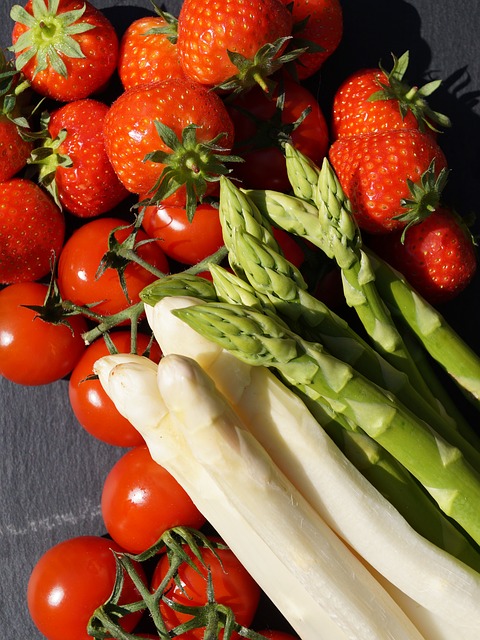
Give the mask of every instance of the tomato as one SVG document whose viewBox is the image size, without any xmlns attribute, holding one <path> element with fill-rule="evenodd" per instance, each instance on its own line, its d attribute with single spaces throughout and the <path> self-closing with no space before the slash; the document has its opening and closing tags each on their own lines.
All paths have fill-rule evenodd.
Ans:
<svg viewBox="0 0 480 640">
<path fill-rule="evenodd" d="M 98 379 L 88 379 L 93 373 L 93 364 L 102 357 L 109 354 L 108 346 L 103 338 L 99 338 L 88 346 L 72 371 L 69 382 L 69 398 L 74 413 L 81 426 L 92 435 L 102 441 L 115 446 L 130 447 L 143 444 L 143 438 L 130 422 L 119 413 L 115 405 L 106 393 Z M 130 353 L 130 330 L 118 330 L 110 332 L 110 337 L 119 353 Z M 137 338 L 137 353 L 143 355 L 150 343 L 150 338 L 146 334 L 138 333 Z M 159 345 L 154 340 L 149 355 L 150 359 L 158 363 L 161 356 Z"/>
<path fill-rule="evenodd" d="M 48 287 L 40 282 L 11 284 L 0 291 L 0 374 L 13 382 L 24 385 L 39 385 L 48 384 L 60 379 L 69 374 L 85 350 L 85 346 L 82 335 L 87 329 L 87 324 L 83 316 L 73 316 L 69 318 L 70 328 L 64 325 L 47 322 L 37 316 L 37 312 L 22 306 L 27 305 L 43 306 Z"/>
<path fill-rule="evenodd" d="M 202 549 L 202 556 L 206 566 L 211 570 L 215 601 L 231 608 L 237 622 L 244 626 L 249 627 L 255 615 L 261 592 L 259 587 L 230 549 L 217 549 L 219 560 L 209 549 Z M 179 584 L 172 579 L 165 592 L 167 597 L 177 603 L 188 606 L 203 606 L 207 601 L 207 569 L 194 557 L 192 551 L 186 546 L 186 551 L 193 560 L 199 571 L 197 571 L 184 562 L 179 568 Z M 161 611 L 168 628 L 172 628 L 192 618 L 188 614 L 175 611 L 161 600 Z M 163 554 L 153 572 L 151 584 L 152 590 L 158 588 L 169 569 L 169 559 Z M 204 629 L 200 628 L 181 635 L 186 640 L 199 640 L 203 638 Z M 218 637 L 224 637 L 222 632 Z M 234 634 L 235 639 L 240 637 Z"/>
<path fill-rule="evenodd" d="M 93 310 L 101 315 L 112 315 L 139 301 L 139 293 L 148 284 L 158 278 L 142 266 L 132 262 L 125 268 L 124 274 L 130 301 L 128 301 L 121 287 L 119 277 L 116 269 L 109 267 L 100 277 L 96 276 L 101 261 L 108 248 L 109 234 L 118 227 L 125 227 L 125 221 L 115 218 L 101 218 L 87 222 L 75 231 L 67 241 L 60 255 L 58 267 L 58 285 L 63 298 L 81 306 L 96 303 Z M 137 253 L 147 262 L 163 272 L 168 272 L 168 260 L 156 242 L 148 242 L 138 248 Z M 115 233 L 115 237 L 120 243 L 129 235 L 130 229 L 121 229 Z M 148 239 L 146 233 L 140 230 L 137 236 L 137 243 Z"/>
<path fill-rule="evenodd" d="M 198 529 L 205 523 L 205 519 L 185 491 L 168 471 L 153 460 L 146 445 L 140 445 L 130 450 L 119 459 L 109 472 L 104 483 L 101 499 L 102 514 L 106 528 L 111 537 L 124 548 L 132 553 L 141 553 L 153 545 L 167 529 L 182 525 Z"/>
<path fill-rule="evenodd" d="M 92 638 L 87 633 L 87 624 L 96 608 L 101 605 L 109 598 L 115 581 L 116 563 L 112 550 L 123 551 L 115 542 L 106 538 L 94 536 L 79 536 L 59 543 L 45 552 L 34 567 L 29 579 L 27 590 L 27 600 L 29 611 L 33 621 L 41 633 L 49 640 L 88 640 Z M 130 578 L 126 577 L 123 588 L 120 603 L 134 602 L 140 599 L 139 594 Z M 121 618 L 121 626 L 127 631 L 132 631 L 143 613 L 139 611 Z M 139 575 L 145 580 L 145 576 L 141 565 L 136 566 Z"/>
<path fill-rule="evenodd" d="M 207 203 L 197 205 L 192 221 L 188 220 L 185 209 L 161 203 L 155 206 L 146 207 L 142 223 L 144 229 L 150 237 L 159 239 L 161 248 L 166 255 L 178 262 L 189 265 L 196 264 L 218 250 L 223 244 L 223 237 L 221 225 L 217 208 Z"/>
<path fill-rule="evenodd" d="M 273 229 L 273 233 L 280 247 L 285 258 L 296 267 L 300 269 L 305 260 L 305 255 L 300 245 L 291 234 L 281 229 L 274 227 Z"/>
<path fill-rule="evenodd" d="M 317 164 L 321 163 L 327 152 L 329 141 L 328 125 L 318 101 L 309 90 L 293 80 L 286 78 L 282 81 L 286 98 L 279 118 L 276 114 L 276 106 L 277 90 L 271 99 L 260 87 L 255 87 L 247 93 L 241 94 L 228 104 L 228 110 L 235 127 L 235 144 L 233 152 L 244 159 L 244 163 L 232 163 L 232 175 L 242 181 L 244 187 L 259 189 L 271 189 L 279 191 L 290 191 L 291 187 L 287 174 L 285 159 L 278 140 L 287 137 L 296 148 Z M 285 131 L 285 126 L 289 127 L 299 119 L 307 107 L 312 110 L 292 132 Z"/>
</svg>

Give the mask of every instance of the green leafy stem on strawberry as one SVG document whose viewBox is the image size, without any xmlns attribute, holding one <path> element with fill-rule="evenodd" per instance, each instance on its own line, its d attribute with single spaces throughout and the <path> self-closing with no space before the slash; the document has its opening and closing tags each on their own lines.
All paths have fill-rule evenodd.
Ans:
<svg viewBox="0 0 480 640">
<path fill-rule="evenodd" d="M 226 167 L 225 162 L 242 162 L 241 157 L 225 154 L 225 149 L 216 143 L 225 136 L 220 134 L 208 142 L 199 142 L 196 135 L 197 125 L 191 124 L 183 129 L 181 141 L 170 127 L 159 121 L 155 121 L 155 126 L 159 136 L 172 152 L 166 152 L 158 150 L 146 155 L 144 161 L 164 164 L 165 166 L 151 192 L 147 195 L 147 199 L 140 202 L 139 206 L 155 204 L 167 198 L 184 186 L 186 190 L 186 209 L 188 220 L 192 220 L 197 203 L 202 201 L 207 189 L 207 182 L 218 182 L 219 176 L 228 174 L 230 170 Z"/>
</svg>

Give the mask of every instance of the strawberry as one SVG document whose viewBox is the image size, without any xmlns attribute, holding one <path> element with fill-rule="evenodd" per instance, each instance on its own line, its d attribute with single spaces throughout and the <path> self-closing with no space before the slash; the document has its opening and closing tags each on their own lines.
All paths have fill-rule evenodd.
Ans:
<svg viewBox="0 0 480 640">
<path fill-rule="evenodd" d="M 102 13 L 86 0 L 29 0 L 24 7 L 14 4 L 10 14 L 15 23 L 12 34 L 12 49 L 15 54 L 17 69 L 21 70 L 39 94 L 64 102 L 85 98 L 103 89 L 116 69 L 118 56 L 118 38 L 112 24 Z"/>
<path fill-rule="evenodd" d="M 106 153 L 103 134 L 103 125 L 109 107 L 102 102 L 89 98 L 67 103 L 45 118 L 46 131 L 42 144 L 33 151 L 31 162 L 39 167 L 39 179 L 51 193 L 58 204 L 76 216 L 84 218 L 94 217 L 110 211 L 130 194 L 118 179 Z"/>
<path fill-rule="evenodd" d="M 395 268 L 402 273 L 409 283 L 427 300 L 432 304 L 441 304 L 452 300 L 471 282 L 476 272 L 477 261 L 475 247 L 469 232 L 456 213 L 445 207 L 441 206 L 422 222 L 411 226 L 404 233 L 397 231 L 385 236 L 376 236 L 366 241 L 368 245 Z"/>
<path fill-rule="evenodd" d="M 248 88 L 259 82 L 266 90 L 269 86 L 268 77 L 283 64 L 284 60 L 280 55 L 291 35 L 292 23 L 292 16 L 281 0 L 210 0 L 206 6 L 204 0 L 184 0 L 179 15 L 177 45 L 181 64 L 187 76 L 199 83 L 212 87 L 219 87 L 225 90 L 239 90 Z"/>
<path fill-rule="evenodd" d="M 292 30 L 293 39 L 289 47 L 298 48 L 307 46 L 308 50 L 295 60 L 295 71 L 299 80 L 303 80 L 309 77 L 319 70 L 323 64 L 337 48 L 341 41 L 343 33 L 343 13 L 340 0 L 282 0 L 285 5 L 291 9 L 294 24 Z"/>
<path fill-rule="evenodd" d="M 202 86 L 185 79 L 176 78 L 150 85 L 135 87 L 124 92 L 111 106 L 105 119 L 104 132 L 107 154 L 120 180 L 130 192 L 181 206 L 187 205 L 190 218 L 197 202 L 214 190 L 220 174 L 228 172 L 223 163 L 231 158 L 227 155 L 233 144 L 234 129 L 225 105 L 217 94 Z"/>
<path fill-rule="evenodd" d="M 51 197 L 42 188 L 32 181 L 24 178 L 13 178 L 0 184 L 0 218 L 2 222 L 0 229 L 0 284 L 6 284 L 33 281 L 43 277 L 49 273 L 54 257 L 59 255 L 64 242 L 65 232 L 65 223 L 64 216 Z"/>
<path fill-rule="evenodd" d="M 409 62 L 409 53 L 405 52 L 400 58 L 393 57 L 394 64 L 391 71 L 387 72 L 381 65 L 377 68 L 360 69 L 349 76 L 339 87 L 334 96 L 332 114 L 332 135 L 334 139 L 343 136 L 378 132 L 390 129 L 405 129 L 418 128 L 423 131 L 437 132 L 437 126 L 448 127 L 450 123 L 447 117 L 430 109 L 426 99 L 440 86 L 440 81 L 432 81 L 421 87 L 411 87 L 405 82 L 404 78 Z"/>
<path fill-rule="evenodd" d="M 351 202 L 354 214 L 361 229 L 373 233 L 382 233 L 402 228 L 420 218 L 430 211 L 432 203 L 437 204 L 443 184 L 443 179 L 436 180 L 447 165 L 445 156 L 439 145 L 431 136 L 421 132 L 417 129 L 397 129 L 371 134 L 355 135 L 338 138 L 331 146 L 329 152 L 329 159 L 344 191 Z M 411 190 L 420 191 L 414 187 L 419 181 L 424 187 L 417 203 L 409 205 L 409 212 L 405 209 L 404 202 L 411 199 Z"/>
<path fill-rule="evenodd" d="M 118 71 L 123 87 L 127 89 L 143 84 L 157 82 L 174 77 L 182 77 L 184 74 L 178 58 L 176 42 L 177 38 L 177 19 L 171 15 L 156 9 L 157 15 L 142 17 L 131 23 L 125 32 L 120 42 L 118 66 Z"/>
<path fill-rule="evenodd" d="M 10 179 L 22 169 L 26 164 L 34 144 L 22 135 L 22 131 L 28 130 L 28 122 L 21 115 L 15 95 L 15 90 L 18 86 L 19 75 L 7 61 L 2 51 L 0 49 L 0 156 L 1 160 L 0 167 L 0 182 Z"/>
</svg>

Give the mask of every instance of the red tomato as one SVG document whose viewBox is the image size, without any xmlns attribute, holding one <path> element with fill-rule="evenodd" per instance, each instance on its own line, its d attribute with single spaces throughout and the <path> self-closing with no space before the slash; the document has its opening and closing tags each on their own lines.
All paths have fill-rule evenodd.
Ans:
<svg viewBox="0 0 480 640">
<path fill-rule="evenodd" d="M 69 318 L 71 328 L 64 325 L 55 325 L 38 317 L 36 312 L 23 306 L 28 305 L 43 306 L 47 291 L 47 286 L 40 283 L 17 283 L 6 287 L 0 291 L 0 375 L 16 383 L 24 385 L 41 385 L 50 383 L 60 379 L 69 374 L 83 353 L 86 346 L 81 335 L 87 330 L 87 324 L 83 316 L 73 316 Z"/>
<path fill-rule="evenodd" d="M 273 233 L 280 247 L 285 258 L 297 268 L 301 267 L 305 260 L 305 255 L 300 245 L 291 234 L 281 229 L 273 227 Z"/>
<path fill-rule="evenodd" d="M 287 135 L 295 147 L 317 164 L 321 163 L 327 152 L 329 141 L 328 125 L 317 99 L 310 91 L 295 81 L 284 78 L 285 101 L 280 118 L 276 118 L 276 91 L 272 100 L 259 86 L 241 95 L 227 105 L 235 130 L 235 143 L 233 152 L 244 159 L 244 163 L 232 163 L 232 175 L 242 180 L 244 187 L 282 191 L 289 191 L 291 187 L 287 174 L 285 159 L 278 142 Z M 283 131 L 285 126 L 290 126 L 297 121 L 307 107 L 312 110 L 292 132 Z"/>
<path fill-rule="evenodd" d="M 27 602 L 31 617 L 40 632 L 49 640 L 91 640 L 91 636 L 87 634 L 87 624 L 94 611 L 109 598 L 115 581 L 116 563 L 112 550 L 123 551 L 115 542 L 106 538 L 94 536 L 80 536 L 62 542 L 49 549 L 39 560 L 31 573 L 27 590 Z M 120 603 L 134 602 L 140 599 L 139 594 L 131 580 L 126 576 Z M 141 610 L 121 618 L 121 626 L 127 631 L 132 631 L 142 614 Z M 137 564 L 137 570 L 140 576 L 145 579 L 142 567 Z"/>
<path fill-rule="evenodd" d="M 109 234 L 116 228 L 126 226 L 125 221 L 117 218 L 100 218 L 86 223 L 76 230 L 65 244 L 59 258 L 58 271 L 58 285 L 63 298 L 81 306 L 98 302 L 92 310 L 103 315 L 112 315 L 139 301 L 139 292 L 158 277 L 134 262 L 129 263 L 124 272 L 130 302 L 127 300 L 121 287 L 117 269 L 109 268 L 99 277 L 95 276 L 104 255 L 107 251 Z M 168 272 L 168 262 L 160 247 L 154 242 L 148 242 L 137 249 L 137 253 L 147 262 L 163 272 Z M 131 229 L 121 229 L 115 233 L 115 238 L 121 243 L 128 235 Z M 148 239 L 147 235 L 141 229 L 137 236 L 137 242 Z"/>
<path fill-rule="evenodd" d="M 108 532 L 113 539 L 124 548 L 132 553 L 143 552 L 157 542 L 161 535 L 169 528 L 182 525 L 199 529 L 205 522 L 205 518 L 198 510 L 188 495 L 168 471 L 153 460 L 146 445 L 141 445 L 130 450 L 113 466 L 104 483 L 101 500 L 102 515 Z"/>
<path fill-rule="evenodd" d="M 223 236 L 218 209 L 209 204 L 201 204 L 197 205 L 192 221 L 188 220 L 185 209 L 160 203 L 159 205 L 146 207 L 142 223 L 143 227 L 149 236 L 160 240 L 160 245 L 164 253 L 171 258 L 181 263 L 189 265 L 196 264 L 216 251 L 223 245 Z"/>
<path fill-rule="evenodd" d="M 215 598 L 215 601 L 231 608 L 238 623 L 249 628 L 255 614 L 260 598 L 260 588 L 236 557 L 230 549 L 216 549 L 220 562 L 210 550 L 202 549 L 202 556 L 211 573 Z M 167 597 L 177 603 L 188 606 L 203 606 L 207 601 L 207 569 L 195 559 L 190 549 L 186 547 L 186 551 L 198 568 L 198 572 L 185 563 L 180 566 L 179 571 L 180 585 L 172 581 L 164 592 Z M 169 629 L 191 619 L 190 615 L 181 612 L 175 611 L 162 601 L 160 605 L 162 614 Z M 163 555 L 154 569 L 151 585 L 153 590 L 157 589 L 169 568 L 169 562 L 167 556 Z M 200 628 L 181 635 L 186 640 L 202 640 L 205 629 Z M 218 637 L 223 638 L 223 631 Z M 235 633 L 234 638 L 240 637 Z"/>
<path fill-rule="evenodd" d="M 69 397 L 72 408 L 77 419 L 83 428 L 92 435 L 102 441 L 115 446 L 130 447 L 143 444 L 143 438 L 130 422 L 119 413 L 114 404 L 104 390 L 98 379 L 86 379 L 93 374 L 93 366 L 96 361 L 109 353 L 107 345 L 103 338 L 99 338 L 87 347 L 71 374 L 69 382 Z M 129 353 L 131 349 L 130 342 L 130 331 L 126 330 L 110 331 L 110 337 L 119 353 Z M 149 344 L 150 338 L 140 332 L 137 336 L 137 353 L 143 355 Z M 153 341 L 149 357 L 158 364 L 161 356 L 158 344 Z"/>
</svg>

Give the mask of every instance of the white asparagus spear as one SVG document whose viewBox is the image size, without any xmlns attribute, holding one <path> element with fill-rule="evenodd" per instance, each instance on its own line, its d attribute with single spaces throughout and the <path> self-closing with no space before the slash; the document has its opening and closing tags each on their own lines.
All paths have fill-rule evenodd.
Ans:
<svg viewBox="0 0 480 640">
<path fill-rule="evenodd" d="M 207 341 L 184 323 L 171 314 L 171 310 L 202 302 L 194 298 L 172 297 L 163 299 L 154 307 L 147 307 L 147 317 L 164 354 L 175 352 L 194 358 L 201 364 L 275 462 L 330 526 L 340 536 L 396 589 L 404 593 L 403 603 L 416 602 L 415 613 L 421 629 L 443 629 L 434 640 L 471 640 L 480 628 L 480 575 L 418 534 L 401 515 L 363 476 L 347 459 L 320 427 L 301 400 L 264 367 L 250 367 L 216 345 Z"/>
<path fill-rule="evenodd" d="M 303 640 L 421 640 L 421 635 L 371 575 L 332 532 L 275 467 L 214 387 L 201 368 L 191 360 L 182 358 L 180 365 L 164 358 L 161 362 L 168 384 L 162 395 L 155 386 L 155 365 L 138 356 L 132 356 L 130 365 L 125 357 L 107 356 L 96 363 L 95 369 L 103 386 L 120 411 L 142 434 L 154 459 L 168 470 L 187 491 L 199 508 L 286 617 Z M 202 428 L 194 433 L 194 455 L 188 441 L 192 435 L 173 424 L 171 408 L 166 412 L 167 398 L 169 403 L 189 411 L 196 425 L 200 422 Z M 185 384 L 185 362 L 189 371 L 194 370 L 203 384 L 188 376 L 192 384 Z M 221 430 L 225 438 L 221 445 L 215 436 L 214 423 L 229 427 Z M 247 439 L 239 451 L 236 446 L 246 435 Z M 222 449 L 228 457 L 221 463 Z M 211 475 L 211 464 L 218 470 Z M 237 428 L 230 429 L 232 418 Z"/>
<path fill-rule="evenodd" d="M 314 603 L 330 616 L 351 640 L 391 638 L 421 638 L 419 632 L 374 578 L 331 530 L 273 462 L 264 449 L 246 428 L 239 417 L 202 368 L 191 358 L 172 354 L 163 358 L 158 367 L 158 384 L 174 425 L 181 431 L 194 455 L 245 524 L 237 534 L 242 537 L 241 545 L 235 539 L 230 546 L 255 578 L 258 567 L 252 564 L 249 553 L 256 540 L 261 542 L 266 554 L 262 561 L 262 569 L 268 577 L 265 590 L 274 602 L 278 601 L 278 589 L 288 594 L 291 584 L 303 585 L 308 606 L 302 615 L 310 620 L 307 637 L 328 637 L 310 607 Z M 288 582 L 280 585 L 273 569 L 279 561 L 290 571 Z M 285 614 L 292 606 L 289 597 L 280 610 Z M 296 600 L 293 605 L 296 610 L 306 604 Z M 222 535 L 222 521 L 217 517 L 219 530 Z"/>
</svg>

